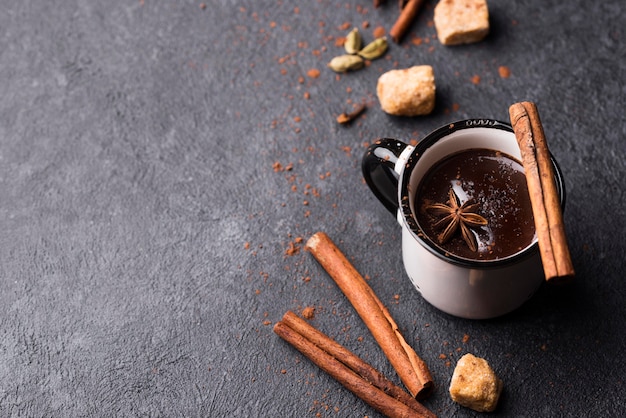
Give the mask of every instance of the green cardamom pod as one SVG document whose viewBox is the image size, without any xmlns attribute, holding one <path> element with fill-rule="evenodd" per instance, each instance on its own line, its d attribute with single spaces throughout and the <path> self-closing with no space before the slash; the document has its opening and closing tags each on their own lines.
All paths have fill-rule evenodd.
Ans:
<svg viewBox="0 0 626 418">
<path fill-rule="evenodd" d="M 382 56 L 386 52 L 388 45 L 386 37 L 382 37 L 376 39 L 367 45 L 362 49 L 358 51 L 358 55 L 365 59 L 369 60 L 373 60 L 378 58 Z"/>
<path fill-rule="evenodd" d="M 332 70 L 339 73 L 343 73 L 348 71 L 352 71 L 360 69 L 364 66 L 364 60 L 358 55 L 342 55 L 334 58 L 328 63 L 328 67 Z"/>
<path fill-rule="evenodd" d="M 355 54 L 361 49 L 362 45 L 362 39 L 359 30 L 355 26 L 349 33 L 344 44 L 345 51 L 349 54 Z"/>
</svg>

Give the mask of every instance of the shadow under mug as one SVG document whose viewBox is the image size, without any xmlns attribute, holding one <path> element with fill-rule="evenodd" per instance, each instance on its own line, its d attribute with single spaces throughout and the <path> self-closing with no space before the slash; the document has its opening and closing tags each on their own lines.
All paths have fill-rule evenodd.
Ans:
<svg viewBox="0 0 626 418">
<path fill-rule="evenodd" d="M 447 253 L 427 238 L 416 220 L 414 204 L 416 190 L 421 180 L 431 167 L 444 158 L 464 150 L 480 148 L 501 151 L 521 161 L 519 146 L 510 125 L 496 120 L 486 119 L 472 119 L 457 122 L 441 127 L 428 135 L 414 147 L 396 139 L 387 138 L 379 139 L 367 149 L 362 161 L 362 172 L 367 184 L 373 193 L 397 220 L 402 229 L 402 251 L 404 267 L 413 284 L 425 300 L 443 312 L 459 317 L 471 319 L 486 319 L 503 315 L 516 309 L 533 296 L 544 281 L 543 271 L 536 238 L 524 249 L 508 257 L 492 260 L 472 260 Z M 565 203 L 565 191 L 561 170 L 551 155 L 557 189 L 563 207 Z"/>
</svg>

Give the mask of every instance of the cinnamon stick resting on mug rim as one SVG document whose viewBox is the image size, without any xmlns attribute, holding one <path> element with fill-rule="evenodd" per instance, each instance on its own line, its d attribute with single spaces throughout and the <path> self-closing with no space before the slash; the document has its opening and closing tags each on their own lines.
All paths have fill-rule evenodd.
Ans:
<svg viewBox="0 0 626 418">
<path fill-rule="evenodd" d="M 394 384 L 366 362 L 289 310 L 274 327 L 274 332 L 293 346 L 305 356 L 349 390 L 368 404 L 380 412 L 391 417 L 413 416 L 431 418 L 436 416 L 402 389 Z"/>
<path fill-rule="evenodd" d="M 525 171 L 541 257 L 546 280 L 550 282 L 563 282 L 571 280 L 575 274 L 565 234 L 561 203 L 556 187 L 553 168 L 542 125 L 539 116 L 536 105 L 531 102 L 520 102 L 510 106 L 509 113 L 512 126 L 521 151 L 522 163 Z"/>
<path fill-rule="evenodd" d="M 405 341 L 388 311 L 359 273 L 324 232 L 318 232 L 309 238 L 305 246 L 313 255 L 331 277 L 346 296 L 368 328 L 396 371 L 401 380 L 412 395 L 417 399 L 424 399 L 433 389 L 433 379 L 425 363 Z"/>
</svg>

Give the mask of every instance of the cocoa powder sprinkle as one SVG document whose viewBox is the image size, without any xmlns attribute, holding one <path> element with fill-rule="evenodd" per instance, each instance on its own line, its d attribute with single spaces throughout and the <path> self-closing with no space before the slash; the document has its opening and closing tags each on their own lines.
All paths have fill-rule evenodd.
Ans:
<svg viewBox="0 0 626 418">
<path fill-rule="evenodd" d="M 315 312 L 315 308 L 311 306 L 307 306 L 309 307 L 304 308 L 302 312 L 302 316 L 306 319 L 312 319 L 314 316 Z"/>
<path fill-rule="evenodd" d="M 510 69 L 509 67 L 505 66 L 501 66 L 498 68 L 498 72 L 501 78 L 509 78 L 511 74 Z"/>
<path fill-rule="evenodd" d="M 311 78 L 315 78 L 314 79 L 319 77 L 321 73 L 319 69 L 315 68 L 312 68 L 307 71 L 307 75 Z"/>
</svg>

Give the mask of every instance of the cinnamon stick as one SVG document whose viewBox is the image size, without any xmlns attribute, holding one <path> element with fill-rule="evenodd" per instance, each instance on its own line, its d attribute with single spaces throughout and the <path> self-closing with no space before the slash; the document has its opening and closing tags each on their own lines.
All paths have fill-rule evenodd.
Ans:
<svg viewBox="0 0 626 418">
<path fill-rule="evenodd" d="M 423 0 L 408 0 L 401 9 L 400 14 L 391 29 L 389 33 L 394 42 L 399 43 L 413 22 L 423 3 Z"/>
<path fill-rule="evenodd" d="M 553 283 L 569 281 L 575 274 L 566 238 L 561 205 L 556 186 L 553 167 L 545 136 L 536 105 L 531 102 L 520 102 L 510 106 L 509 111 L 510 119 L 520 149 L 528 187 L 540 252 L 546 280 Z"/>
<path fill-rule="evenodd" d="M 304 338 L 306 342 L 314 345 L 328 354 L 362 378 L 366 382 L 372 385 L 380 390 L 388 396 L 404 404 L 409 407 L 421 416 L 428 417 L 434 417 L 435 415 L 407 393 L 387 379 L 384 375 L 340 344 L 320 331 L 292 312 L 288 310 L 279 323 L 283 324 L 290 328 Z M 342 375 L 345 373 L 340 373 L 341 377 L 336 379 L 341 382 L 347 379 Z M 283 331 L 279 325 L 277 333 Z M 322 357 L 316 357 L 320 362 Z M 330 363 L 324 366 L 329 367 Z"/>
<path fill-rule="evenodd" d="M 423 377 L 424 381 L 428 382 L 428 388 L 426 388 L 420 398 L 421 399 L 428 395 L 433 388 L 432 378 L 429 370 L 426 364 L 415 352 L 406 341 L 402 335 L 396 323 L 387 309 L 378 298 L 370 287 L 366 285 L 371 293 L 371 296 L 378 305 L 381 311 L 389 323 L 401 346 L 406 353 L 413 368 L 417 373 L 417 375 Z"/>
<path fill-rule="evenodd" d="M 349 113 L 344 113 L 346 112 L 341 113 L 336 119 L 337 122 L 341 124 L 347 124 L 353 121 L 365 111 L 367 107 L 365 104 L 359 104 L 353 111 Z"/>
<path fill-rule="evenodd" d="M 432 391 L 433 387 L 432 377 L 424 361 L 418 356 L 401 335 L 397 326 L 386 309 L 363 278 L 325 233 L 317 232 L 307 242 L 304 248 L 308 249 L 336 283 L 351 303 L 372 334 L 386 356 L 411 394 L 418 399 L 422 399 Z"/>
</svg>

